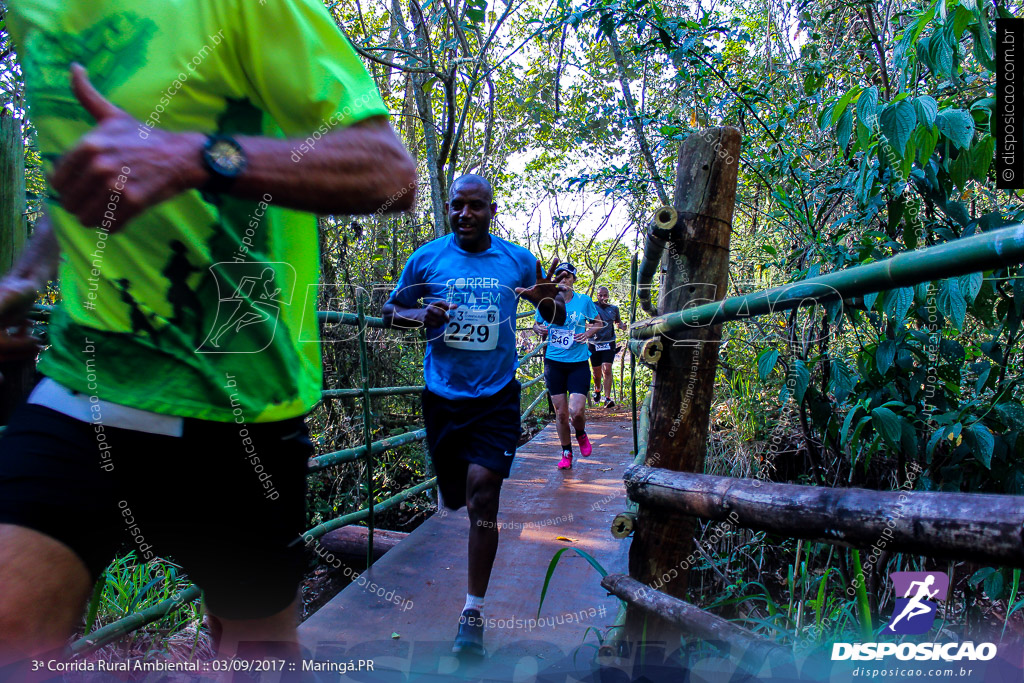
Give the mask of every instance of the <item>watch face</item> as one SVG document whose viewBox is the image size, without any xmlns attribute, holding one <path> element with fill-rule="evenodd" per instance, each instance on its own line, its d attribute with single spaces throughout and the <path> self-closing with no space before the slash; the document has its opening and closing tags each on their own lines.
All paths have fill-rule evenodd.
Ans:
<svg viewBox="0 0 1024 683">
<path fill-rule="evenodd" d="M 227 176 L 235 176 L 245 168 L 246 159 L 240 147 L 232 141 L 224 139 L 216 139 L 209 147 L 207 151 L 208 157 L 211 163 L 216 166 L 218 171 Z"/>
</svg>

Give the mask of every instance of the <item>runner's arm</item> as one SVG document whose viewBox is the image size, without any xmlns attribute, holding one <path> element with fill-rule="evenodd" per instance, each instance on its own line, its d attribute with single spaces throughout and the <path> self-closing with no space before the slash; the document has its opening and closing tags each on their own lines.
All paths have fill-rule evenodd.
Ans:
<svg viewBox="0 0 1024 683">
<path fill-rule="evenodd" d="M 401 211 L 412 207 L 416 191 L 415 164 L 384 118 L 372 117 L 349 127 L 327 133 L 296 163 L 289 157 L 302 141 L 243 135 L 235 138 L 247 156 L 247 165 L 230 190 L 231 196 L 258 201 L 270 195 L 270 202 L 290 208 L 324 214 L 366 214 L 378 211 Z M 173 132 L 154 128 L 145 140 L 138 135 L 140 122 L 105 99 L 89 82 L 85 70 L 78 64 L 72 65 L 72 88 L 78 101 L 98 122 L 57 164 L 50 180 L 54 189 L 60 194 L 62 206 L 86 226 L 100 226 L 108 197 L 119 177 L 124 178 L 117 213 L 117 228 L 149 208 L 188 190 L 201 188 L 211 177 L 200 158 L 207 136 L 200 132 Z"/>
<path fill-rule="evenodd" d="M 538 322 L 535 322 L 533 326 L 533 332 L 538 335 L 542 339 L 546 339 L 548 331 L 548 326 Z"/>
<path fill-rule="evenodd" d="M 458 304 L 449 304 L 445 302 L 433 302 L 425 307 L 406 307 L 390 302 L 385 304 L 382 310 L 382 316 L 385 326 L 410 329 L 425 327 L 438 327 L 447 323 L 449 318 L 448 311 L 456 308 Z"/>
<path fill-rule="evenodd" d="M 53 232 L 48 215 L 44 214 L 36 223 L 31 237 L 19 257 L 10 270 L 3 278 L 3 282 L 8 286 L 16 280 L 32 286 L 37 292 L 45 289 L 48 282 L 55 277 L 60 258 L 59 245 Z"/>
<path fill-rule="evenodd" d="M 47 284 L 55 275 L 60 256 L 59 247 L 48 218 L 45 214 L 36 224 L 31 238 L 11 270 L 0 279 L 0 361 L 24 360 L 34 357 L 40 347 L 40 340 L 31 335 L 29 322 L 25 316 L 41 291 L 45 290 Z"/>
</svg>

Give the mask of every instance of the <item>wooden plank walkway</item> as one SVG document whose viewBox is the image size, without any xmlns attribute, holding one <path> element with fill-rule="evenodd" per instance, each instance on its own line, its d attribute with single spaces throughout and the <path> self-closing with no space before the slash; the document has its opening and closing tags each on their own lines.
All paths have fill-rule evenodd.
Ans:
<svg viewBox="0 0 1024 683">
<path fill-rule="evenodd" d="M 351 679 L 391 681 L 479 680 L 490 681 L 533 680 L 540 674 L 590 673 L 597 640 L 593 628 L 604 634 L 616 618 L 619 602 L 599 586 L 599 574 L 577 553 L 565 552 L 554 573 L 539 619 L 537 610 L 546 570 L 556 551 L 571 546 L 592 554 L 608 572 L 627 572 L 628 541 L 615 540 L 608 531 L 612 520 L 627 505 L 621 475 L 631 461 L 632 439 L 628 414 L 589 408 L 588 432 L 595 450 L 590 458 L 576 457 L 572 470 L 560 471 L 555 467 L 559 456 L 558 438 L 551 424 L 518 450 L 511 477 L 504 483 L 499 516 L 500 542 L 484 609 L 486 660 L 458 659 L 450 650 L 465 599 L 468 519 L 465 511 L 436 513 L 365 573 L 366 585 L 354 582 L 300 626 L 300 637 L 317 662 L 373 661 L 374 670 L 347 674 Z"/>
</svg>

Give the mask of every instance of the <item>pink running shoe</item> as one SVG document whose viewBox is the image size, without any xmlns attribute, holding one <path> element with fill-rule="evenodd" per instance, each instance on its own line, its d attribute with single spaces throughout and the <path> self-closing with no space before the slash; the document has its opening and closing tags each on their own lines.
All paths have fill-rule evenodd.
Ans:
<svg viewBox="0 0 1024 683">
<path fill-rule="evenodd" d="M 558 465 L 558 469 L 562 470 L 567 469 L 571 469 L 572 465 L 572 455 L 571 451 L 563 450 L 562 453 L 562 457 Z"/>
<path fill-rule="evenodd" d="M 576 437 L 580 448 L 580 456 L 587 457 L 592 454 L 592 446 L 589 440 L 588 435 L 584 433 L 583 435 Z"/>
</svg>

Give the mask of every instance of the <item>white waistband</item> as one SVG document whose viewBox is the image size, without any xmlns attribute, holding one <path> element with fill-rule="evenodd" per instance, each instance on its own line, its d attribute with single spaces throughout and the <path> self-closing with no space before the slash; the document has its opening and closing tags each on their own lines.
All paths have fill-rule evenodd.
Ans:
<svg viewBox="0 0 1024 683">
<path fill-rule="evenodd" d="M 44 406 L 80 421 L 101 424 L 105 426 L 176 437 L 181 437 L 183 432 L 183 418 L 151 412 L 98 399 L 97 397 L 75 392 L 48 377 L 44 377 L 33 390 L 28 399 L 28 403 Z"/>
</svg>

